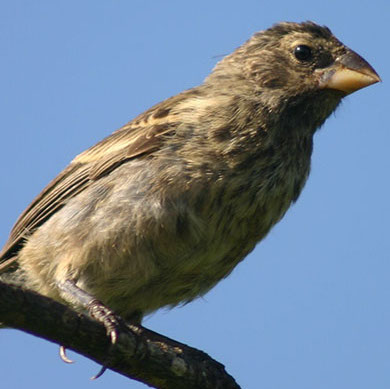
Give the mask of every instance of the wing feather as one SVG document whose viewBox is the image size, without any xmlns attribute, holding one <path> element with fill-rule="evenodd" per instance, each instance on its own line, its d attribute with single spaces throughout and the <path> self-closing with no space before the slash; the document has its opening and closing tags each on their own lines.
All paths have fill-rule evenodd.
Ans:
<svg viewBox="0 0 390 389">
<path fill-rule="evenodd" d="M 174 136 L 177 123 L 175 123 L 176 115 L 170 113 L 172 105 L 183 99 L 184 92 L 157 105 L 139 116 L 94 146 L 79 155 L 38 195 L 21 215 L 15 224 L 5 245 L 0 254 L 0 272 L 13 265 L 16 260 L 16 256 L 27 238 L 41 225 L 60 209 L 72 198 L 90 186 L 92 182 L 108 174 L 124 162 L 134 158 L 149 154 L 160 148 L 165 136 Z"/>
</svg>

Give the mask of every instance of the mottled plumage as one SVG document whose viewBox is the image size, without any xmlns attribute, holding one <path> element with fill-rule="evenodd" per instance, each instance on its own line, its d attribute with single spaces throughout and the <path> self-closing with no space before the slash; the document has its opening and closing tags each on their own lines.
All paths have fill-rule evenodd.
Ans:
<svg viewBox="0 0 390 389">
<path fill-rule="evenodd" d="M 189 301 L 205 293 L 229 273 L 243 259 L 280 219 L 299 195 L 309 174 L 314 131 L 319 128 L 345 95 L 379 80 L 375 72 L 363 59 L 339 42 L 327 28 L 311 23 L 283 23 L 258 33 L 219 63 L 204 83 L 156 105 L 74 159 L 70 165 L 51 182 L 18 219 L 1 254 L 2 272 L 1 279 L 22 284 L 39 292 L 78 307 L 82 305 L 75 295 L 69 294 L 59 287 L 67 279 L 126 318 L 140 321 L 143 315 L 164 306 L 172 306 Z"/>
</svg>

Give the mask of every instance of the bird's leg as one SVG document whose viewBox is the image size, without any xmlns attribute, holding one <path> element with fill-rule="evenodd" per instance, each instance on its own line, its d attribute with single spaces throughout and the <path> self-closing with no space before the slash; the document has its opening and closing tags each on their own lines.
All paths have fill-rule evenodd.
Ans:
<svg viewBox="0 0 390 389">
<path fill-rule="evenodd" d="M 63 297 L 69 296 L 73 302 L 75 300 L 87 310 L 90 316 L 105 326 L 107 333 L 111 340 L 112 345 L 116 343 L 117 337 L 117 332 L 119 325 L 119 320 L 112 310 L 111 310 L 93 296 L 80 288 L 71 280 L 67 280 L 64 282 L 58 284 L 58 288 L 62 291 Z M 60 356 L 63 361 L 67 363 L 73 363 L 66 355 L 66 349 L 64 346 L 60 346 Z M 98 379 L 105 371 L 107 367 L 102 366 L 101 370 L 91 379 Z"/>
<path fill-rule="evenodd" d="M 67 295 L 72 297 L 72 301 L 76 300 L 79 304 L 87 310 L 91 317 L 104 325 L 106 329 L 107 334 L 110 338 L 112 343 L 115 344 L 117 339 L 117 330 L 119 326 L 119 320 L 112 310 L 111 310 L 98 300 L 92 295 L 86 292 L 80 288 L 71 280 L 67 280 L 57 285 L 62 292 L 66 296 Z"/>
</svg>

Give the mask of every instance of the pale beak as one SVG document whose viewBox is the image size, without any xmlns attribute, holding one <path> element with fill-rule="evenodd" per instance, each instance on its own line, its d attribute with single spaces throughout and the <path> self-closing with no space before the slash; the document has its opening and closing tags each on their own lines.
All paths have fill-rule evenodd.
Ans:
<svg viewBox="0 0 390 389">
<path fill-rule="evenodd" d="M 352 50 L 348 49 L 347 53 L 337 58 L 331 66 L 316 71 L 319 76 L 319 87 L 322 89 L 332 89 L 341 91 L 347 94 L 354 92 L 360 89 L 381 81 L 380 77 L 369 63 Z"/>
</svg>

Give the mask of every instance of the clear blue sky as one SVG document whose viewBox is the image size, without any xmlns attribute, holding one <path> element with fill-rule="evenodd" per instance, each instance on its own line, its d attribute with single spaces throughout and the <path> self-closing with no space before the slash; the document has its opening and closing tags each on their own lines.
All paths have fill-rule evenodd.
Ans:
<svg viewBox="0 0 390 389">
<path fill-rule="evenodd" d="M 39 191 L 76 155 L 155 103 L 201 82 L 221 56 L 230 52 L 256 31 L 283 20 L 295 21 L 312 20 L 330 27 L 339 39 L 363 56 L 376 68 L 384 82 L 358 92 L 348 97 L 315 138 L 312 174 L 298 202 L 270 234 L 239 267 L 204 298 L 182 308 L 157 313 L 145 321 L 147 327 L 204 350 L 222 363 L 245 389 L 347 389 L 390 389 L 390 250 L 389 227 L 390 172 L 389 68 L 389 30 L 390 4 L 388 0 L 366 1 L 219 1 L 144 1 L 139 0 L 29 1 L 16 0 L 0 2 L 0 98 L 1 124 L 0 183 L 0 241 L 4 243 L 17 216 Z M 10 389 L 31 388 L 142 388 L 146 387 L 109 371 L 95 383 L 88 380 L 100 367 L 81 356 L 69 353 L 78 362 L 70 366 L 60 361 L 57 346 L 17 331 L 1 330 L 0 335 L 0 365 L 1 387 Z"/>
</svg>

